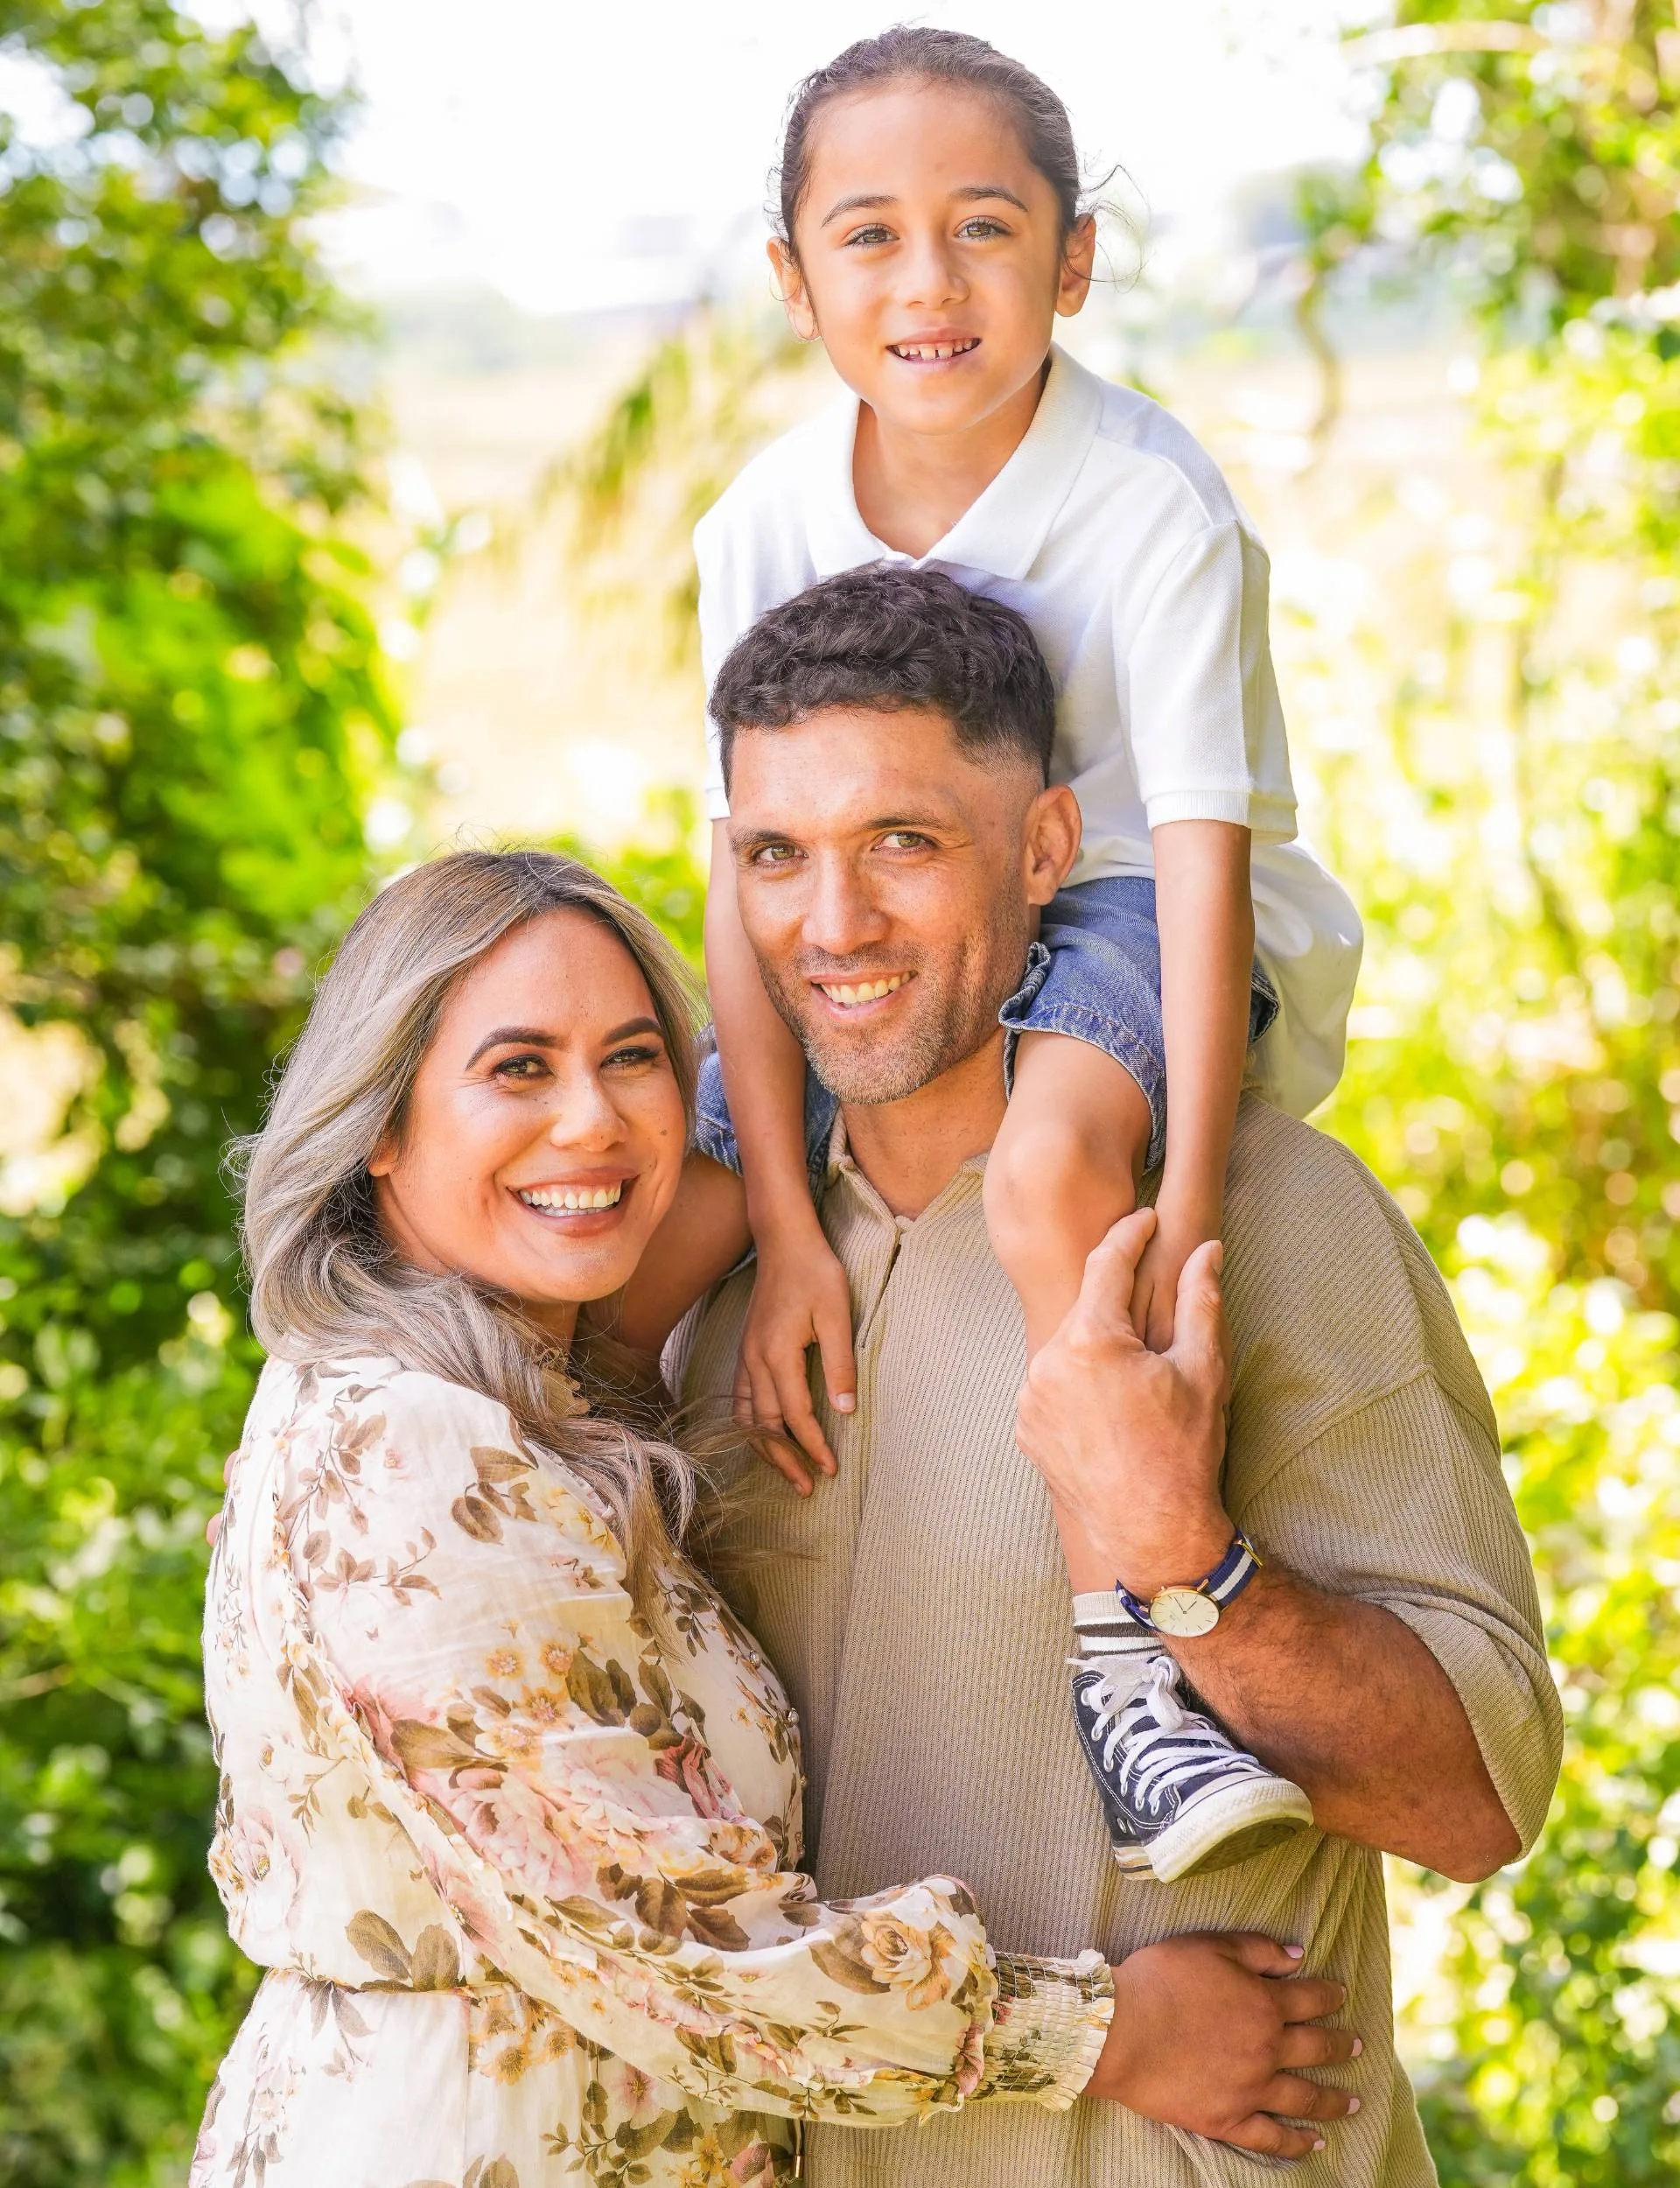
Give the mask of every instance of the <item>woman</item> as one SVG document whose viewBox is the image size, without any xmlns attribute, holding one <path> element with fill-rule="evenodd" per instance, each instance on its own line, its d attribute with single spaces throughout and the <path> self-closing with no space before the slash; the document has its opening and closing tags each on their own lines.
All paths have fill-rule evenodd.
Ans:
<svg viewBox="0 0 1680 2188">
<path fill-rule="evenodd" d="M 970 2101 L 1071 2102 L 1082 2089 L 1176 2118 L 1222 2078 L 1296 2116 L 1337 2117 L 1348 2100 L 1277 2069 L 1347 2057 L 1351 2036 L 1295 2025 L 1340 2003 L 1331 1984 L 1229 1982 L 1236 1964 L 1287 1976 L 1294 1958 L 1263 1939 L 1177 1939 L 1118 1969 L 995 1954 L 964 1888 L 942 1876 L 832 1908 L 798 1872 L 800 1780 L 794 1717 L 768 1666 L 677 1547 L 695 1497 L 688 1459 L 583 1404 L 566 1371 L 581 1306 L 620 1290 L 674 1196 L 688 1135 L 694 1073 L 690 991 L 656 932 L 586 868 L 547 854 L 460 853 L 415 870 L 383 893 L 354 925 L 322 988 L 248 1159 L 245 1231 L 256 1329 L 270 1355 L 232 1472 L 206 1613 L 207 1694 L 223 1778 L 211 1863 L 242 1949 L 270 1969 L 211 2095 L 191 2179 L 276 2188 L 519 2188 L 575 2179 L 690 2188 L 791 2179 L 800 2118 L 887 2126 Z M 1229 1997 L 1213 2045 L 1188 2044 L 1173 2002 Z M 1312 2147 L 1312 2131 L 1286 2128 L 1286 2155 Z"/>
</svg>

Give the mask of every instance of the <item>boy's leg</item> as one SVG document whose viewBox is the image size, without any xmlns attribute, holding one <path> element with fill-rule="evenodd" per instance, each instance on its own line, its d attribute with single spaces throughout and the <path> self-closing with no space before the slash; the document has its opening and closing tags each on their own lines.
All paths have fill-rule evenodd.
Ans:
<svg viewBox="0 0 1680 2188">
<path fill-rule="evenodd" d="M 1011 1100 L 987 1163 L 984 1202 L 994 1252 L 1023 1301 L 1029 1358 L 1047 1340 L 1074 1302 L 1088 1257 L 1114 1224 L 1134 1209 L 1153 1126 L 1150 1105 L 1136 1077 L 1113 1057 L 1087 1041 L 1057 1033 L 1024 1030 L 1018 1039 Z"/>
</svg>

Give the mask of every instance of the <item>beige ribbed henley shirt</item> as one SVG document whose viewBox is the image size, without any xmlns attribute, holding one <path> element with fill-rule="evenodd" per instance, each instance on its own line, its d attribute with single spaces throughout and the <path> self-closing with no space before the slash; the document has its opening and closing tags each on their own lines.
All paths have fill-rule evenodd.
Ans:
<svg viewBox="0 0 1680 2188">
<path fill-rule="evenodd" d="M 1343 1981 L 1366 2051 L 1345 2071 L 1363 2107 L 1292 2174 L 1300 2188 L 1422 2188 L 1436 2177 L 1393 2046 L 1386 1912 L 1380 1857 L 1370 1849 L 1312 1832 L 1225 1872 L 1171 1886 L 1121 1878 L 1074 1734 L 1068 1695 L 1070 1595 L 1046 1492 L 1012 1434 L 1025 1346 L 1019 1305 L 990 1249 L 982 1210 L 983 1159 L 968 1163 L 919 1219 L 895 1218 L 840 1147 L 823 1195 L 822 1223 L 850 1276 L 860 1381 L 855 1415 L 822 1413 L 840 1469 L 808 1503 L 757 1461 L 739 1463 L 724 1550 L 757 1552 L 725 1587 L 784 1677 L 803 1722 L 809 1859 L 825 1898 L 862 1895 L 938 1869 L 968 1882 L 998 1949 L 1067 1956 L 1095 1945 L 1110 1960 L 1180 1931 L 1249 1926 L 1306 1946 L 1306 1967 Z M 1314 1583 L 1384 1605 L 1416 1630 L 1450 1675 L 1524 1849 L 1540 1831 L 1558 1770 L 1561 1724 L 1524 1541 L 1502 1473 L 1493 1413 L 1438 1277 L 1410 1226 L 1370 1175 L 1340 1144 L 1249 1097 L 1242 1105 L 1228 1182 L 1226 1289 L 1236 1349 L 1226 1505 L 1261 1548 Z M 820 2125 L 808 2135 L 810 2188 L 1173 2188 L 1252 2182 L 1269 2163 L 1172 2130 L 1113 2105 L 1084 2099 L 1062 2114 L 1028 2105 L 986 2105 L 890 2134 Z M 752 1279 L 741 1273 L 718 1294 L 688 1354 L 683 1396 L 714 1400 L 726 1392 Z"/>
</svg>

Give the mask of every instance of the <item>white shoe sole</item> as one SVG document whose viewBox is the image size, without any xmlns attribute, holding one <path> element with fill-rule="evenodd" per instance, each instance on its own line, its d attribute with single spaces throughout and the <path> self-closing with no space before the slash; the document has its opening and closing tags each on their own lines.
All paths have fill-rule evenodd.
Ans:
<svg viewBox="0 0 1680 2188">
<path fill-rule="evenodd" d="M 1235 1865 L 1312 1827 L 1314 1816 L 1307 1795 L 1290 1781 L 1269 1777 L 1214 1790 L 1186 1809 L 1146 1848 L 1115 1848 L 1116 1862 L 1129 1875 L 1151 1875 L 1163 1883 Z"/>
</svg>

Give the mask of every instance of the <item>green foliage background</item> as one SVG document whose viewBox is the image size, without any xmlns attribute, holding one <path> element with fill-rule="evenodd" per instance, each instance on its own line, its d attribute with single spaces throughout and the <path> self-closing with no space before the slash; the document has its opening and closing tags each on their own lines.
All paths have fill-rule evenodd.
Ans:
<svg viewBox="0 0 1680 2188">
<path fill-rule="evenodd" d="M 250 32 L 212 36 L 164 0 L 4 0 L 0 49 L 50 70 L 68 104 L 51 147 L 0 136 L 0 1024 L 77 1028 L 76 1087 L 58 1159 L 0 1222 L 0 2177 L 25 2188 L 178 2183 L 206 2085 L 254 1981 L 228 1946 L 202 1861 L 214 1787 L 198 1688 L 202 1534 L 256 1364 L 242 1326 L 220 1146 L 252 1124 L 316 967 L 374 879 L 361 817 L 390 763 L 395 712 L 367 612 L 365 423 L 346 377 L 350 324 L 306 237 L 345 109 Z M 1305 178 L 1301 199 L 1312 319 L 1350 266 L 1446 279 L 1484 330 L 1480 419 L 1521 551 L 1484 597 L 1441 601 L 1439 662 L 1425 665 L 1375 614 L 1350 633 L 1304 601 L 1280 608 L 1279 646 L 1334 821 L 1330 852 L 1367 911 L 1370 948 L 1350 1069 L 1326 1119 L 1396 1186 L 1453 1282 L 1505 1424 L 1509 1470 L 1536 1545 L 1572 1737 L 1554 1824 L 1530 1862 L 1472 1892 L 1398 1876 L 1407 1914 L 1444 1918 L 1447 1977 L 1412 2013 L 1432 2145 L 1452 2188 L 1644 2188 L 1680 2176 L 1680 1415 L 1675 1318 L 1680 1288 L 1680 36 L 1671 0 L 1409 0 L 1350 49 L 1369 88 L 1372 156 L 1359 174 Z M 555 482 L 598 545 L 651 479 L 674 537 L 752 443 L 758 393 L 788 368 L 785 345 L 710 321 L 661 347 L 592 446 Z M 676 807 L 606 867 L 696 955 L 702 886 Z M 686 633 L 690 571 L 676 553 L 643 569 L 651 606 Z M 1356 690 L 1356 747 L 1325 726 Z"/>
</svg>

